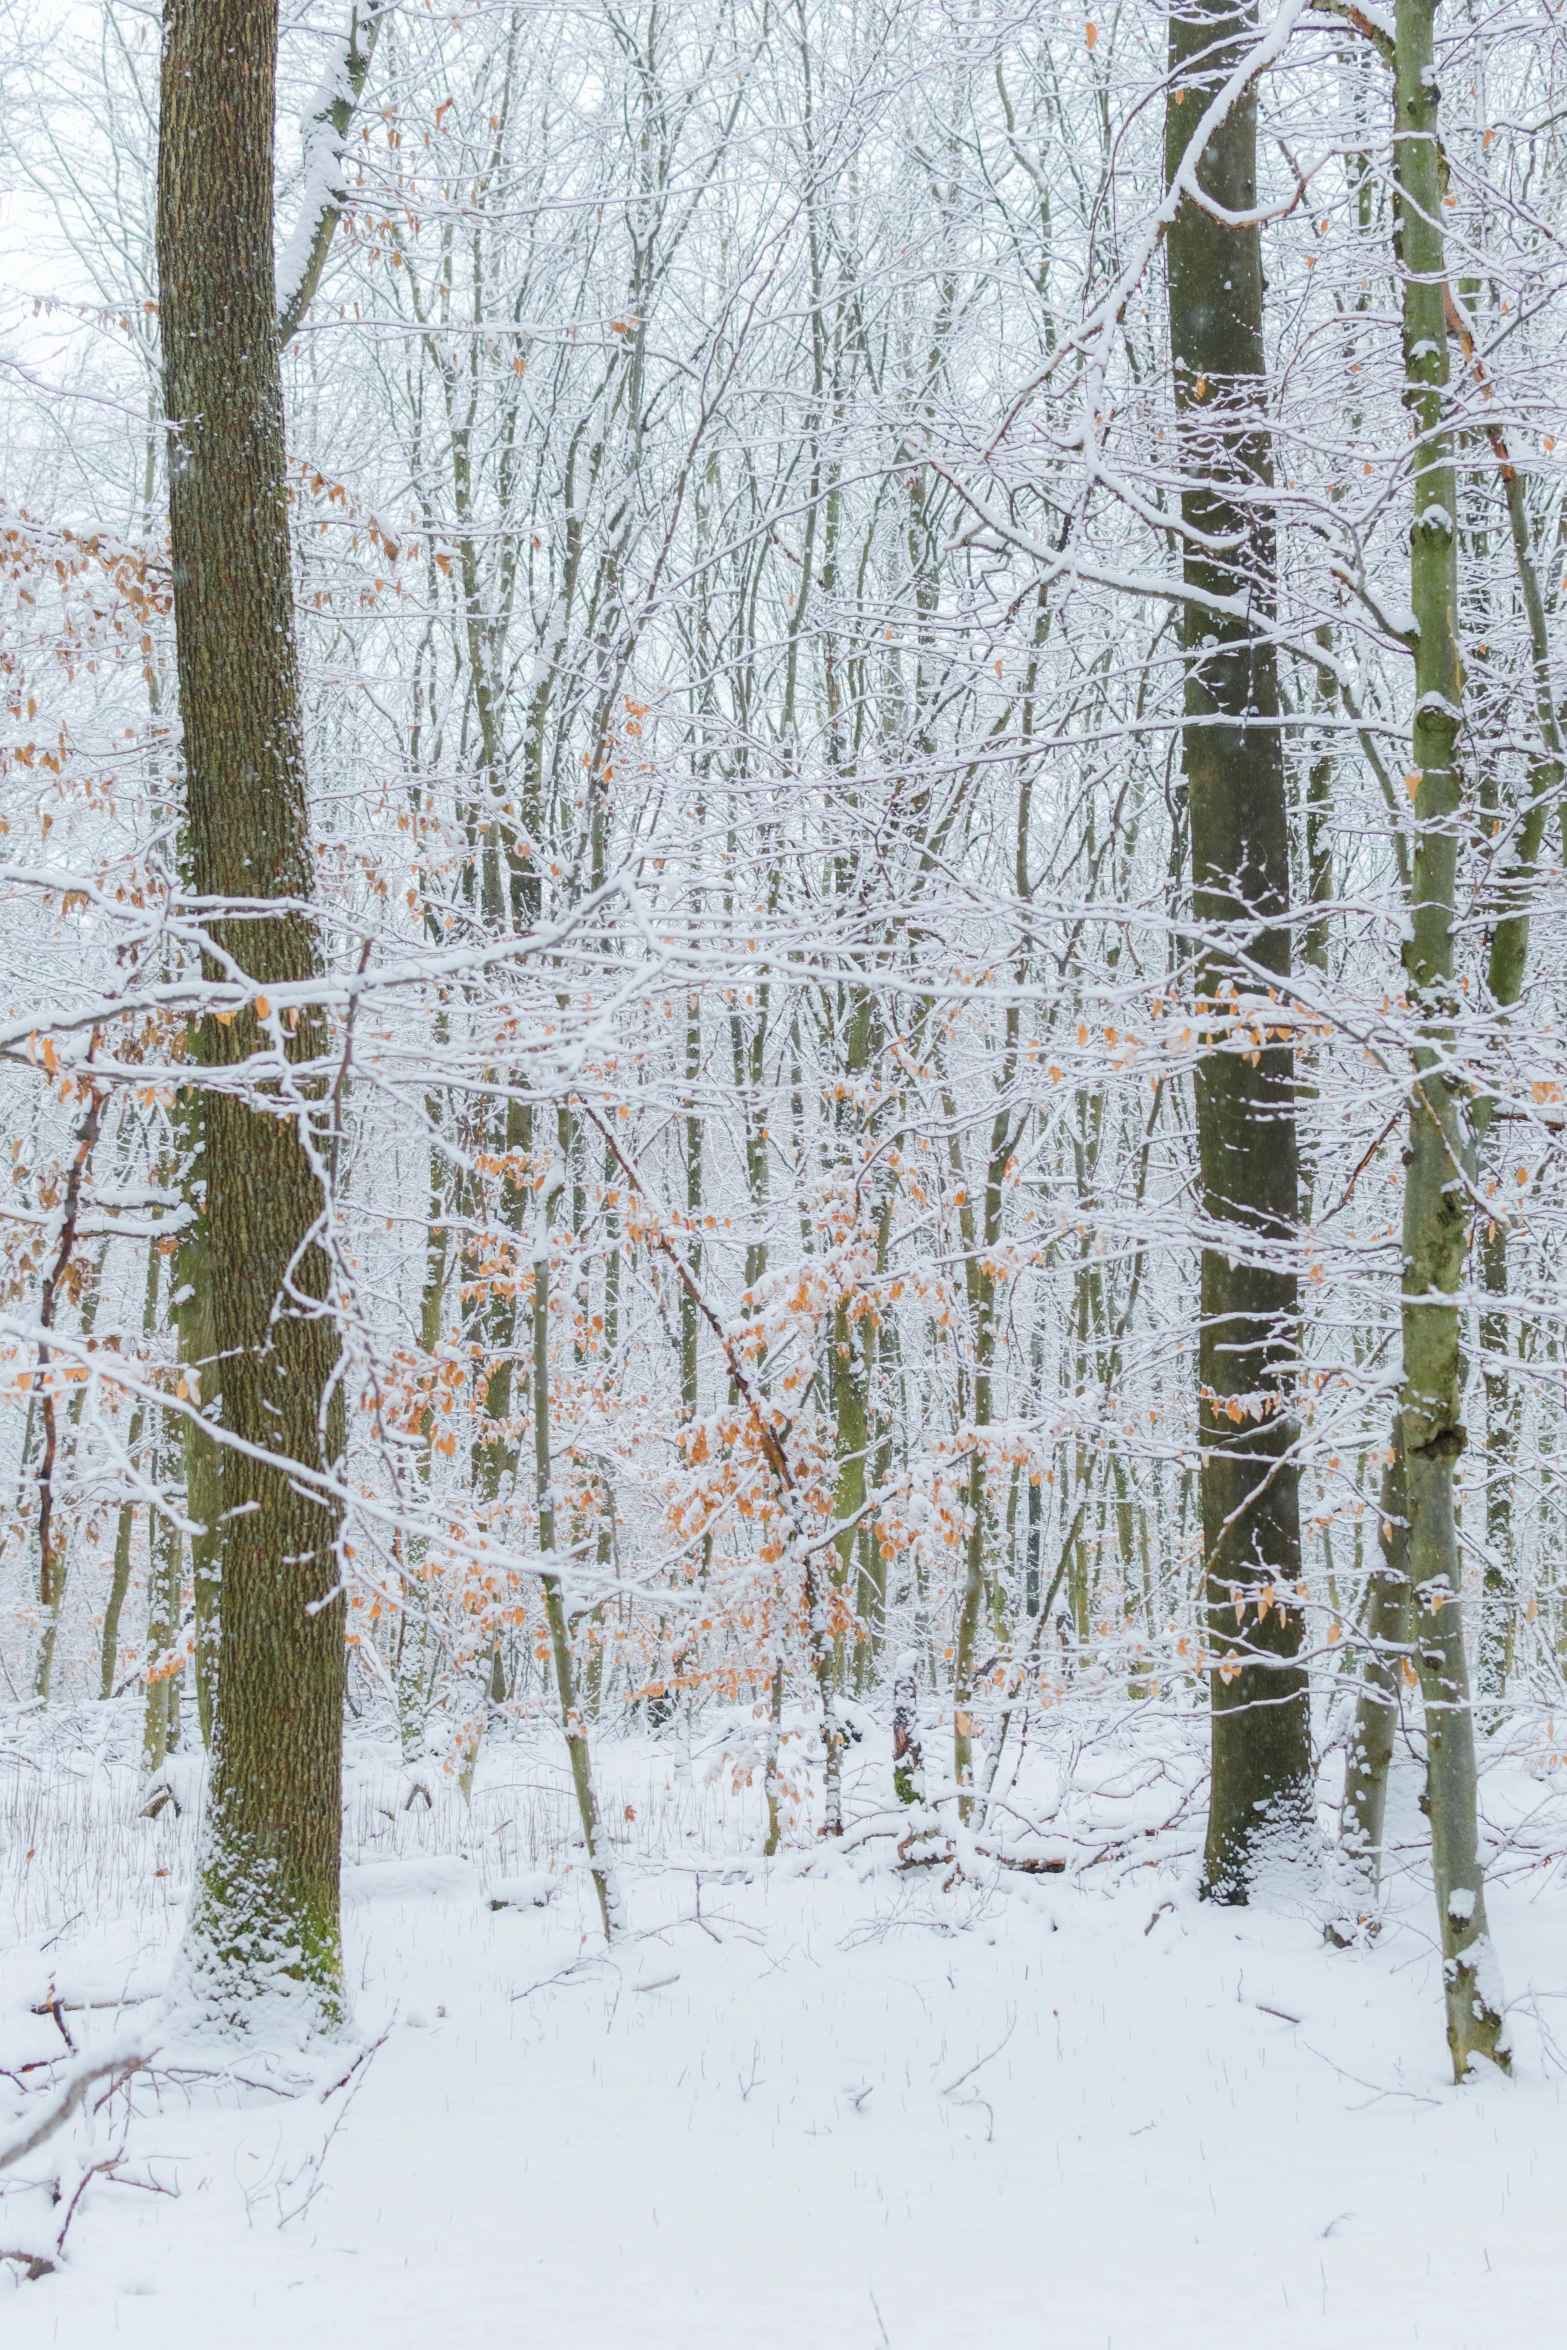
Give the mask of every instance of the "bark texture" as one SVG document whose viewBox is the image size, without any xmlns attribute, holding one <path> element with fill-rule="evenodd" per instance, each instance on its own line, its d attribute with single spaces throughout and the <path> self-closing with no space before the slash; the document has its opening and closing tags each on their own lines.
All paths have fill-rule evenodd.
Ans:
<svg viewBox="0 0 1567 2350">
<path fill-rule="evenodd" d="M 1272 622 L 1275 583 L 1260 231 L 1222 221 L 1188 195 L 1168 230 L 1167 283 L 1183 484 L 1186 685 L 1183 755 L 1190 819 L 1198 1007 L 1211 1041 L 1194 1079 L 1204 1214 L 1211 1236 L 1202 1258 L 1199 1358 L 1202 1510 L 1212 1670 L 1212 1789 L 1203 1881 L 1211 1897 L 1244 1902 L 1269 1858 L 1299 1854 L 1311 1819 L 1312 1777 L 1307 1679 L 1300 1665 L 1300 1530 L 1290 1386 L 1298 1345 L 1297 1280 L 1287 1261 L 1299 1210 L 1293 1052 L 1267 1014 L 1290 980 L 1289 832 Z M 1166 174 L 1193 162 L 1205 196 L 1232 213 L 1256 204 L 1256 101 L 1248 89 L 1197 158 L 1188 149 L 1202 112 L 1255 36 L 1254 13 L 1227 0 L 1186 0 L 1171 20 Z"/>
<path fill-rule="evenodd" d="M 198 1032 L 204 1315 L 219 1374 L 222 1445 L 214 1447 L 220 1626 L 213 1750 L 201 1856 L 177 1995 L 199 2025 L 249 2029 L 281 2005 L 289 2034 L 336 2025 L 344 2010 L 339 1925 L 343 1616 L 335 1588 L 335 1510 L 279 1460 L 318 1474 L 337 1447 L 332 1397 L 337 1348 L 318 1233 L 324 1198 L 305 1135 L 317 1096 L 306 1066 L 324 1050 L 324 1024 L 297 991 L 317 974 L 298 676 L 294 639 L 273 258 L 273 136 L 277 17 L 273 0 L 168 0 L 162 61 L 157 226 L 179 690 L 186 777 L 185 854 L 189 887 L 208 904 L 209 976 L 248 979 L 250 999 L 230 1020 L 204 1019 Z"/>
<path fill-rule="evenodd" d="M 1408 993 L 1419 1023 L 1410 1104 L 1403 1228 L 1402 1419 L 1415 1647 L 1427 1725 L 1429 1810 L 1450 2051 L 1459 2082 L 1477 2055 L 1508 2067 L 1506 2032 L 1489 1944 L 1478 1843 L 1474 1725 L 1464 1634 L 1454 1490 L 1455 1467 L 1462 1448 L 1459 1292 L 1469 1241 L 1468 1133 L 1459 1088 L 1449 1081 L 1455 996 L 1457 858 L 1462 796 L 1457 761 L 1463 688 L 1457 633 L 1457 491 L 1450 417 L 1442 200 L 1446 174 L 1439 143 L 1432 0 L 1399 0 L 1396 18 L 1394 163 L 1402 284 L 1405 397 L 1415 429 L 1411 573 L 1416 698 L 1411 771 L 1415 819 L 1411 922 L 1404 957 Z"/>
</svg>

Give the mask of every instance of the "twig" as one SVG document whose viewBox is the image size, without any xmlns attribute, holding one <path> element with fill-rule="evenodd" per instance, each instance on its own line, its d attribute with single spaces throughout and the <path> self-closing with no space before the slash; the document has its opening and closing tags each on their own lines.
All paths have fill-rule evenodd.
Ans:
<svg viewBox="0 0 1567 2350">
<path fill-rule="evenodd" d="M 1352 1173 L 1342 1195 L 1336 1204 L 1320 1221 L 1324 1223 L 1341 1212 L 1348 1202 L 1362 1173 L 1375 1155 L 1392 1133 L 1403 1113 L 1401 1104 L 1376 1139 L 1366 1151 Z"/>
<path fill-rule="evenodd" d="M 592 1957 L 573 1961 L 554 1975 L 541 1979 L 510 1995 L 511 2002 L 515 2003 L 530 1996 L 536 1991 L 567 1982 L 600 1962 Z"/>
<path fill-rule="evenodd" d="M 377 2039 L 362 2049 L 339 2078 L 321 2093 L 318 2101 L 324 2105 L 329 2098 L 348 2085 L 358 2071 L 380 2050 L 389 2036 L 391 2027 L 387 2026 Z"/>
<path fill-rule="evenodd" d="M 89 2167 L 82 2175 L 71 2197 L 56 2238 L 56 2252 L 63 2253 L 65 2238 L 82 2196 L 91 2180 L 96 2176 L 113 2173 L 126 2159 L 122 2152 Z"/>
<path fill-rule="evenodd" d="M 1400 2088 L 1383 2087 L 1366 2081 L 1359 2076 L 1350 2073 L 1308 2043 L 1303 2043 L 1307 2050 L 1326 2064 L 1342 2078 L 1369 2091 L 1373 2098 L 1396 2096 L 1435 2106 L 1442 2102 L 1434 2097 Z"/>
<path fill-rule="evenodd" d="M 55 1987 L 51 1985 L 43 2004 L 33 2012 L 48 2013 L 52 2018 L 72 2055 L 78 2054 L 77 2046 L 64 2020 L 61 2005 Z"/>
<path fill-rule="evenodd" d="M 949 2096 L 965 2082 L 1002 2052 L 1015 2032 L 1017 2019 L 1015 2012 L 1002 2039 L 991 2051 L 978 2059 L 967 2069 L 944 2087 L 940 2093 L 944 2096 Z"/>
<path fill-rule="evenodd" d="M 148 2059 L 140 2052 L 131 2053 L 122 2049 L 103 2057 L 94 2057 L 80 2063 L 31 2126 L 0 2147 L 0 2171 L 6 2170 L 45 2143 L 79 2108 L 92 2086 L 101 2079 L 116 2074 L 123 2078 L 143 2068 Z"/>
</svg>

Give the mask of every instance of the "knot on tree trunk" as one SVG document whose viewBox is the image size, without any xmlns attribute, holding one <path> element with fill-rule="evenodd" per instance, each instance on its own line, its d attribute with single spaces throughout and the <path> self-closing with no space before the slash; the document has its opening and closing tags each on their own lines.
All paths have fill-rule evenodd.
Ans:
<svg viewBox="0 0 1567 2350">
<path fill-rule="evenodd" d="M 1412 1440 L 1406 1431 L 1406 1451 L 1429 1459 L 1442 1460 L 1456 1459 L 1467 1447 L 1468 1439 L 1466 1428 L 1459 1423 L 1437 1429 L 1429 1436 L 1418 1442 Z"/>
</svg>

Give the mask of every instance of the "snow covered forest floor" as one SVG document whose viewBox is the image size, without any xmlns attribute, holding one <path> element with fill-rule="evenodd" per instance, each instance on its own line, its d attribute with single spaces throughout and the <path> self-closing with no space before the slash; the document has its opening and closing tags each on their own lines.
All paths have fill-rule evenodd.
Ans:
<svg viewBox="0 0 1567 2350">
<path fill-rule="evenodd" d="M 1067 1862 L 1053 1875 L 968 1853 L 961 1868 L 899 1866 L 887 1740 L 871 1723 L 851 1756 L 845 1849 L 795 1840 L 766 1862 L 747 1713 L 701 1721 L 692 1741 L 607 1740 L 601 1749 L 633 1930 L 606 1958 L 588 1880 L 573 1864 L 559 1742 L 490 1744 L 466 1809 L 451 1778 L 407 1771 L 370 1741 L 350 1751 L 345 1919 L 356 2037 L 309 2059 L 223 2057 L 173 2044 L 156 2017 L 192 1858 L 196 1786 L 150 1821 L 128 1752 L 135 1724 L 86 1707 L 11 1747 L 0 1788 L 6 1875 L 0 1885 L 0 2148 L 77 2063 L 135 2041 L 151 2061 L 3 2178 L 0 2247 L 50 2255 L 83 2179 L 57 2269 L 4 2291 L 7 2345 L 412 2346 L 452 2341 L 921 2350 L 961 2338 L 1126 2350 L 1221 2344 L 1437 2345 L 1469 2350 L 1530 2338 L 1561 2293 L 1559 2148 L 1563 2130 L 1567 1789 L 1549 1721 L 1492 1762 L 1482 1784 L 1495 1925 L 1518 2050 L 1517 2077 L 1451 2088 L 1413 1770 L 1406 1755 L 1385 1928 L 1375 1943 L 1338 1951 L 1323 1940 L 1331 1881 L 1236 1911 L 1196 1900 L 1204 1722 L 1062 1716 L 1013 1789 L 1008 1857 Z"/>
</svg>

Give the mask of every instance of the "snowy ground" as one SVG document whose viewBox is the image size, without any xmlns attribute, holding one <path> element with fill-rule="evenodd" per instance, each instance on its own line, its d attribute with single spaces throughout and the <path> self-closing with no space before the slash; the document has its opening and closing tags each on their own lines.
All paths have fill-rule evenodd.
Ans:
<svg viewBox="0 0 1567 2350">
<path fill-rule="evenodd" d="M 75 2125 L 63 2187 L 123 2149 L 122 2174 L 89 2179 L 56 2274 L 0 2287 L 7 2346 L 406 2350 L 457 2341 L 682 2350 L 934 2350 L 979 2337 L 1077 2350 L 1185 2350 L 1185 2345 L 1436 2345 L 1473 2350 L 1540 2340 L 1567 2287 L 1565 2069 L 1550 2036 L 1567 1988 L 1567 1904 L 1541 1823 L 1561 1817 L 1554 1776 L 1493 1774 L 1486 1801 L 1515 1827 L 1493 1910 L 1518 2038 L 1518 2079 L 1450 2088 L 1424 1891 L 1411 1871 L 1375 1947 L 1331 1951 L 1309 1900 L 1221 1913 L 1194 1900 L 1189 1827 L 1058 1876 L 894 1870 L 888 1842 L 756 1860 L 754 1800 L 646 1745 L 612 1757 L 635 1938 L 603 1958 L 583 1881 L 554 1850 L 556 1895 L 545 1907 L 491 1909 L 486 1888 L 549 1861 L 561 1790 L 548 1754 L 495 1749 L 470 1815 L 448 1790 L 404 1813 L 395 1773 L 362 1756 L 351 1782 L 347 1927 L 358 2033 L 380 2044 L 341 2088 L 354 2046 L 323 2071 L 247 2062 L 228 2080 L 167 2043 L 133 2091 Z M 134 2026 L 157 2041 L 155 1994 L 177 1924 L 190 1821 L 136 1819 L 131 1775 L 82 1753 L 6 1782 L 0 2068 L 68 2058 L 46 1995 L 85 2051 Z M 0 2248 L 47 2246 L 60 2225 L 42 2154 L 6 2173 Z M 1169 1772 L 1075 1761 L 1099 1820 L 1176 1809 Z M 47 2075 L 0 2078 L 0 2141 Z M 859 1815 L 877 1802 L 886 1771 L 869 1738 L 857 1758 Z"/>
</svg>

